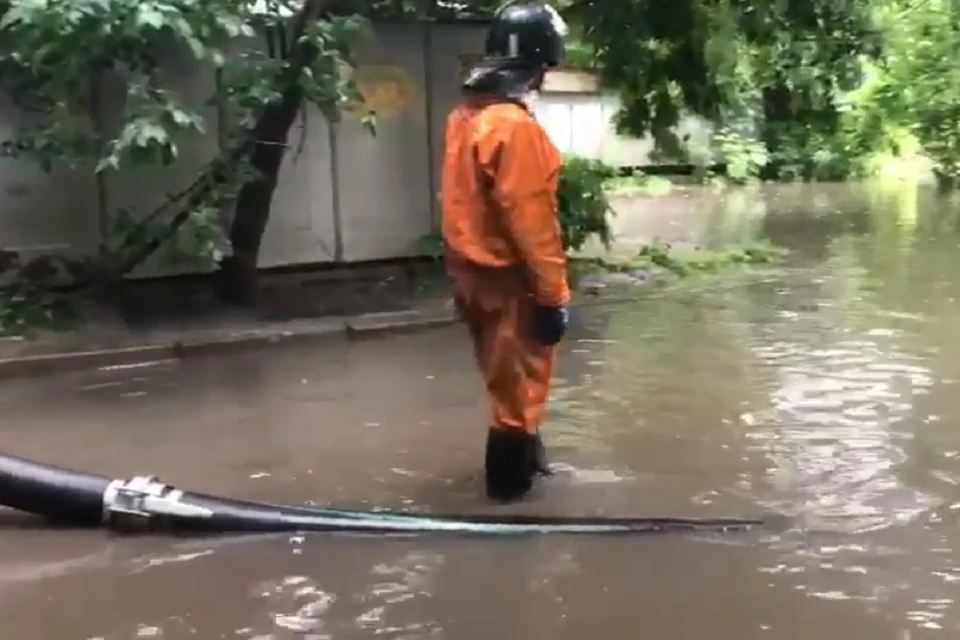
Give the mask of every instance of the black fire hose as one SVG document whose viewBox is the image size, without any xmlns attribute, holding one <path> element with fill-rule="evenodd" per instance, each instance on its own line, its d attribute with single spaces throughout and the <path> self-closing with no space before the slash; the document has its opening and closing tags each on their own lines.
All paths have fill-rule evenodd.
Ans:
<svg viewBox="0 0 960 640">
<path fill-rule="evenodd" d="M 759 519 L 611 518 L 516 516 L 438 516 L 284 506 L 234 500 L 178 490 L 151 476 L 139 476 L 129 480 L 112 480 L 104 476 L 73 471 L 8 455 L 0 455 L 0 505 L 46 518 L 52 521 L 80 526 L 99 526 L 120 531 L 155 531 L 159 530 L 212 533 L 297 532 L 317 531 L 392 534 L 449 533 L 498 536 L 553 533 L 632 533 L 718 531 L 743 530 L 763 523 Z"/>
</svg>

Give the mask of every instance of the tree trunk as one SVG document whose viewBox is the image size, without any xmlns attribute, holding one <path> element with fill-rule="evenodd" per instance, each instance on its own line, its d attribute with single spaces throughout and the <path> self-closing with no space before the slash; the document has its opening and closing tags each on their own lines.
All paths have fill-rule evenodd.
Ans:
<svg viewBox="0 0 960 640">
<path fill-rule="evenodd" d="M 295 43 L 285 55 L 287 67 L 277 78 L 282 98 L 266 107 L 255 124 L 253 135 L 255 141 L 248 160 L 256 176 L 242 186 L 237 199 L 229 236 L 232 247 L 232 255 L 221 262 L 217 285 L 218 296 L 225 302 L 240 306 L 255 305 L 257 298 L 257 266 L 262 237 L 269 219 L 273 195 L 277 185 L 279 172 L 286 150 L 288 135 L 304 100 L 304 93 L 299 82 L 299 77 L 303 69 L 311 64 L 317 53 L 311 46 L 299 43 L 307 24 L 320 18 L 331 4 L 331 0 L 307 0 L 296 18 L 292 36 L 289 41 Z"/>
<path fill-rule="evenodd" d="M 282 100 L 268 107 L 257 122 L 256 131 L 257 141 L 249 159 L 250 165 L 257 176 L 243 185 L 239 192 L 229 235 L 233 254 L 222 261 L 220 267 L 218 295 L 226 302 L 237 305 L 252 305 L 256 303 L 257 293 L 257 266 L 262 237 L 269 219 L 273 195 L 278 181 L 278 175 L 286 149 L 288 135 L 299 110 L 303 97 L 303 90 L 297 85 L 284 91 Z"/>
</svg>

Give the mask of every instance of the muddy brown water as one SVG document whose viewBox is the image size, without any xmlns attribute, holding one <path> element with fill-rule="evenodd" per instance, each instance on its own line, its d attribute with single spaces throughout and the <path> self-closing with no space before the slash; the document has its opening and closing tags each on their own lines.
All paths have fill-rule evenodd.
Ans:
<svg viewBox="0 0 960 640">
<path fill-rule="evenodd" d="M 953 204 L 932 196 L 842 186 L 758 194 L 745 219 L 724 228 L 760 230 L 795 250 L 785 265 L 638 292 L 635 302 L 582 307 L 564 348 L 546 434 L 561 472 L 524 505 L 493 509 L 481 498 L 479 470 L 487 414 L 461 328 L 179 363 L 168 362 L 1 383 L 0 438 L 4 451 L 119 477 L 152 472 L 184 488 L 270 501 L 451 511 L 631 515 L 773 515 L 780 519 L 769 530 L 724 536 L 548 537 L 504 540 L 358 537 L 323 535 L 214 538 L 116 538 L 100 532 L 53 531 L 7 513 L 0 520 L 0 615 L 3 640 L 169 638 L 518 638 L 534 640 L 587 638 L 950 638 L 960 634 L 960 382 L 960 234 Z M 705 234 L 716 234 L 716 221 L 708 216 Z"/>
</svg>

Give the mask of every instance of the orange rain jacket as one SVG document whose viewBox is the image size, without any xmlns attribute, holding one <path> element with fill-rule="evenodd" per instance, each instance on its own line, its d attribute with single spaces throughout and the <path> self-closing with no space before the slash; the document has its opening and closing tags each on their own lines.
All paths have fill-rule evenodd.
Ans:
<svg viewBox="0 0 960 640">
<path fill-rule="evenodd" d="M 545 306 L 561 306 L 569 303 L 566 263 L 557 216 L 557 188 L 562 157 L 542 127 L 522 104 L 500 98 L 471 97 L 449 115 L 445 139 L 446 148 L 441 189 L 443 216 L 442 230 L 449 260 L 482 267 L 522 266 L 535 302 Z"/>
</svg>

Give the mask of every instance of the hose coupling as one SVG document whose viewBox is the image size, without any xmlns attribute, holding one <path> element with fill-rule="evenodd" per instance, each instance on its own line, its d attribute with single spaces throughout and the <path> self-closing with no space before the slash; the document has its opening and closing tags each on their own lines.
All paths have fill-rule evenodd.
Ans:
<svg viewBox="0 0 960 640">
<path fill-rule="evenodd" d="M 211 518 L 214 514 L 211 510 L 181 501 L 184 493 L 164 483 L 155 476 L 137 476 L 127 480 L 115 480 L 109 484 L 103 495 L 103 520 L 108 527 L 119 529 L 141 528 L 148 527 L 158 520 L 175 519 Z"/>
</svg>

